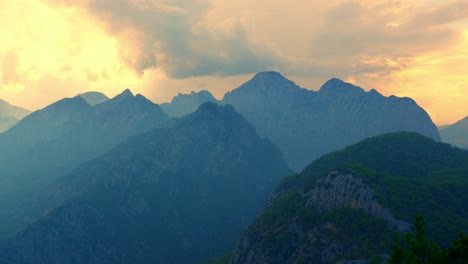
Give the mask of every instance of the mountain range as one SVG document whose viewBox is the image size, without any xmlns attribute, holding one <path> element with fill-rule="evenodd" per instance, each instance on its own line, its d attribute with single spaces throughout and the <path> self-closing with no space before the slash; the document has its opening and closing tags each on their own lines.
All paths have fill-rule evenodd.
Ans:
<svg viewBox="0 0 468 264">
<path fill-rule="evenodd" d="M 399 131 L 411 131 L 420 133 L 437 141 L 441 140 L 439 132 L 427 113 L 410 98 L 386 97 L 373 90 L 366 92 L 361 88 L 337 79 L 332 79 L 328 81 L 317 91 L 308 90 L 300 87 L 277 72 L 262 72 L 257 74 L 250 80 L 239 87 L 225 94 L 221 104 L 230 104 L 257 128 L 260 135 L 268 138 L 280 148 L 292 169 L 300 172 L 309 161 L 333 151 L 348 146 L 368 137 Z M 186 95 L 179 94 L 172 103 L 166 105 L 165 109 L 173 109 L 168 114 L 176 112 L 180 115 L 186 114 L 204 98 L 214 99 L 204 91 L 203 96 L 194 93 Z M 186 104 L 192 106 L 188 108 L 181 107 Z"/>
<path fill-rule="evenodd" d="M 0 190 L 1 194 L 0 199 L 0 218 L 0 234 L 4 235 L 18 230 L 14 227 L 23 223 L 15 218 L 28 208 L 19 204 L 30 200 L 31 195 L 42 189 L 72 170 L 76 166 L 83 162 L 97 157 L 118 144 L 128 137 L 140 133 L 159 127 L 168 120 L 167 114 L 163 113 L 159 106 L 140 95 L 135 96 L 127 90 L 110 100 L 92 106 L 81 96 L 61 100 L 43 109 L 37 111 L 27 116 L 6 132 L 0 135 Z"/>
<path fill-rule="evenodd" d="M 30 113 L 30 111 L 20 107 L 14 106 L 1 99 L 0 100 L 0 133 L 1 133 L 7 130 L 13 126 L 20 120 L 26 116 Z"/>
<path fill-rule="evenodd" d="M 439 128 L 440 134 L 443 141 L 449 143 L 453 145 L 461 148 L 468 149 L 468 116 L 464 118 L 451 125 L 446 126 Z"/>
<path fill-rule="evenodd" d="M 209 91 L 202 90 L 198 92 L 193 92 L 193 91 L 189 94 L 183 94 L 179 93 L 178 95 L 174 97 L 170 103 L 165 103 L 161 104 L 161 107 L 165 113 L 169 116 L 174 117 L 181 117 L 185 115 L 193 112 L 197 110 L 200 105 L 205 102 L 214 102 L 219 103 L 219 101 L 213 97 Z"/>
<path fill-rule="evenodd" d="M 412 231 L 411 223 L 417 213 L 422 214 L 427 221 L 428 236 L 445 247 L 461 231 L 468 232 L 468 212 L 464 206 L 468 201 L 468 152 L 440 142 L 440 135 L 427 113 L 410 98 L 386 97 L 373 90 L 368 91 L 337 79 L 330 79 L 318 91 L 305 90 L 276 72 L 261 72 L 239 87 L 225 94 L 223 100 L 217 100 L 207 91 L 179 94 L 169 103 L 156 105 L 141 95 L 133 95 L 128 89 L 112 99 L 96 91 L 61 100 L 26 116 L 0 136 L 0 263 L 199 263 L 229 253 L 216 263 L 359 263 L 385 260 L 399 235 Z M 452 130 L 463 131 L 461 120 Z"/>
<path fill-rule="evenodd" d="M 260 138 L 252 125 L 236 112 L 232 106 L 219 106 L 213 103 L 203 103 L 198 110 L 167 127 L 154 130 L 132 137 L 97 159 L 83 164 L 66 177 L 67 184 L 62 192 L 80 190 L 74 197 L 7 241 L 0 251 L 0 263 L 197 263 L 228 251 L 232 247 L 240 234 L 254 218 L 258 209 L 278 182 L 290 172 L 279 150 L 267 140 Z"/>
<path fill-rule="evenodd" d="M 445 247 L 462 232 L 468 232 L 468 211 L 465 205 L 468 201 L 468 151 L 461 150 L 444 143 L 438 143 L 417 133 L 399 132 L 368 139 L 339 151 L 328 154 L 312 162 L 299 174 L 287 178 L 274 190 L 258 218 L 241 237 L 229 261 L 225 259 L 223 263 L 358 263 L 380 262 L 388 257 L 394 244 L 403 233 L 412 231 L 411 221 L 420 213 L 426 220 L 426 230 L 430 241 L 436 241 Z"/>
</svg>

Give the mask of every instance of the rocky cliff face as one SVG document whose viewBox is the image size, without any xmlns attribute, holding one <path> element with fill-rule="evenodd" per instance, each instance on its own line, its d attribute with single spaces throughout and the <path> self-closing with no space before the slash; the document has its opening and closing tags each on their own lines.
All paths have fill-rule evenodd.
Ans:
<svg viewBox="0 0 468 264">
<path fill-rule="evenodd" d="M 390 209 L 386 208 L 375 199 L 373 189 L 363 183 L 362 179 L 349 171 L 334 171 L 324 177 L 318 179 L 308 192 L 298 193 L 279 190 L 273 193 L 267 207 L 263 209 L 262 214 L 267 216 L 277 209 L 276 204 L 286 200 L 292 206 L 304 207 L 300 210 L 312 210 L 317 214 L 311 215 L 316 219 L 307 219 L 311 222 L 306 222 L 299 216 L 267 230 L 262 229 L 255 225 L 248 230 L 241 239 L 229 262 L 232 263 L 336 263 L 340 261 L 344 263 L 357 260 L 345 259 L 354 255 L 359 258 L 364 256 L 357 254 L 356 248 L 363 246 L 355 243 L 359 240 L 354 238 L 347 233 L 351 231 L 334 219 L 333 211 L 343 210 L 347 213 L 356 217 L 369 220 L 373 224 L 371 219 L 376 219 L 381 228 L 392 230 L 409 231 L 411 226 L 408 222 L 395 219 Z M 291 203 L 291 196 L 295 196 L 293 200 L 300 204 Z M 277 242 L 271 243 L 272 235 Z M 361 227 L 358 225 L 351 228 Z M 349 222 L 350 225 L 357 224 Z"/>
<path fill-rule="evenodd" d="M 462 230 L 468 230 L 468 214 L 464 205 L 468 200 L 468 153 L 444 143 L 436 142 L 417 133 L 399 132 L 370 138 L 341 150 L 325 155 L 309 164 L 300 174 L 291 176 L 285 179 L 277 186 L 254 223 L 244 232 L 231 256 L 230 263 L 357 263 L 384 260 L 390 252 L 397 235 L 410 230 L 410 223 L 417 213 L 425 218 L 428 238 L 446 246 Z"/>
<path fill-rule="evenodd" d="M 375 199 L 374 195 L 375 191 L 364 184 L 361 178 L 357 177 L 350 171 L 333 171 L 325 177 L 317 180 L 312 189 L 303 195 L 306 200 L 306 207 L 313 207 L 317 212 L 328 211 L 332 211 L 338 208 L 346 208 L 361 209 L 365 212 L 373 216 L 387 221 L 390 227 L 402 232 L 408 232 L 411 228 L 411 224 L 407 222 L 395 219 L 390 209 L 386 208 Z"/>
<path fill-rule="evenodd" d="M 204 103 L 196 112 L 181 119 L 170 126 L 145 133 L 131 138 L 100 158 L 83 165 L 66 177 L 66 189 L 55 188 L 59 195 L 68 195 L 68 190 L 74 190 L 74 197 L 67 197 L 68 202 L 57 208 L 7 242 L 0 250 L 0 261 L 29 263 L 197 263 L 224 253 L 231 248 L 240 234 L 251 222 L 268 195 L 279 180 L 290 172 L 279 150 L 268 141 L 259 137 L 253 126 L 230 106 L 221 107 L 213 103 Z"/>
<path fill-rule="evenodd" d="M 322 155 L 355 143 L 368 137 L 398 131 L 412 131 L 420 133 L 435 140 L 441 140 L 437 129 L 426 112 L 411 99 L 392 96 L 386 98 L 374 90 L 367 92 L 360 88 L 344 82 L 338 79 L 332 79 L 325 83 L 317 92 L 304 89 L 275 72 L 259 73 L 251 80 L 225 95 L 222 103 L 231 104 L 250 121 L 254 124 L 261 135 L 270 138 L 282 151 L 291 167 L 297 171 L 301 170 L 310 161 Z"/>
</svg>

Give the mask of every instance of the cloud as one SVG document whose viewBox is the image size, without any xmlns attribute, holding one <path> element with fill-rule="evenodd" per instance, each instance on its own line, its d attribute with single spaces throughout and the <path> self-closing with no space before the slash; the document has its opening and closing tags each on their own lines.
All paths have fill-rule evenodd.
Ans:
<svg viewBox="0 0 468 264">
<path fill-rule="evenodd" d="M 1 77 L 1 81 L 0 85 L 10 85 L 15 83 L 19 81 L 19 79 L 20 79 L 18 74 L 17 69 L 19 65 L 19 58 L 15 51 L 10 50 L 5 52 L 4 53 L 1 59 L 1 72 L 0 70 Z"/>
<path fill-rule="evenodd" d="M 316 89 L 329 78 L 336 77 L 351 81 L 364 88 L 375 88 L 385 95 L 411 96 L 419 102 L 441 123 L 447 123 L 468 114 L 466 103 L 466 66 L 468 62 L 468 1 L 408 0 L 340 0 L 318 1 L 288 0 L 96 0 L 17 0 L 0 2 L 0 98 L 34 110 L 63 97 L 90 90 L 98 90 L 112 96 L 127 88 L 143 93 L 158 102 L 170 100 L 172 95 L 204 86 L 219 96 L 239 85 L 258 71 L 277 70 L 308 89 Z"/>
<path fill-rule="evenodd" d="M 447 48 L 459 42 L 463 32 L 447 23 L 462 19 L 468 15 L 467 3 L 453 2 L 440 6 L 430 8 L 423 4 L 416 5 L 415 2 L 397 1 L 374 2 L 358 1 L 347 1 L 337 5 L 328 12 L 321 22 L 322 28 L 316 31 L 310 43 L 310 56 L 318 60 L 329 73 L 337 72 L 345 76 L 358 76 L 367 74 L 382 77 L 405 69 L 407 61 L 422 54 L 436 50 Z"/>
<path fill-rule="evenodd" d="M 120 57 L 124 60 L 126 64 L 141 75 L 146 70 L 159 67 L 167 74 L 174 78 L 185 78 L 193 76 L 214 75 L 224 76 L 242 74 L 262 70 L 266 68 L 281 67 L 282 62 L 278 55 L 255 44 L 250 40 L 241 23 L 237 23 L 227 30 L 221 30 L 205 23 L 205 17 L 213 6 L 211 1 L 201 0 L 184 1 L 142 0 L 115 0 L 101 1 L 79 0 L 75 1 L 67 0 L 50 0 L 46 3 L 65 7 L 78 7 L 84 10 L 101 24 L 107 32 L 117 39 Z"/>
</svg>

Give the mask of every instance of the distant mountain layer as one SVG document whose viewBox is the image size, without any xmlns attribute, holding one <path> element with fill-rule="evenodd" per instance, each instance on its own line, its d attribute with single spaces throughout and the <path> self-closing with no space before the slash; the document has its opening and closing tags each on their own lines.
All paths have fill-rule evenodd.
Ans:
<svg viewBox="0 0 468 264">
<path fill-rule="evenodd" d="M 77 95 L 78 97 L 82 97 L 88 104 L 92 105 L 92 106 L 106 101 L 110 99 L 105 95 L 103 93 L 91 91 L 92 92 L 88 92 L 81 94 Z"/>
<path fill-rule="evenodd" d="M 281 149 L 292 169 L 300 170 L 310 161 L 322 155 L 347 146 L 369 137 L 396 131 L 412 131 L 420 133 L 435 140 L 440 140 L 439 134 L 428 114 L 411 99 L 392 96 L 384 97 L 375 90 L 367 92 L 360 88 L 336 79 L 332 79 L 327 82 L 316 92 L 301 88 L 278 73 L 274 72 L 266 72 L 258 74 L 251 80 L 224 96 L 223 103 L 231 104 L 252 123 L 256 126 L 260 135 L 268 137 Z"/>
<path fill-rule="evenodd" d="M 368 137 L 399 131 L 415 131 L 439 142 L 440 137 L 436 127 L 431 120 L 428 114 L 410 98 L 384 97 L 375 90 L 367 92 L 360 88 L 337 79 L 331 79 L 322 86 L 318 92 L 304 89 L 276 72 L 260 72 L 252 79 L 239 87 L 226 94 L 220 104 L 231 104 L 255 126 L 260 135 L 268 138 L 280 148 L 291 168 L 297 171 L 301 171 L 309 161 L 328 153 L 358 142 Z M 196 94 L 184 95 L 180 94 L 169 104 L 164 105 L 163 109 L 170 115 L 178 116 L 170 113 L 177 112 L 182 115 L 191 111 L 204 101 L 214 101 L 213 97 L 207 92 L 203 92 L 203 96 Z"/>
<path fill-rule="evenodd" d="M 1 99 L 0 100 L 0 133 L 1 133 L 7 130 L 13 126 L 20 120 L 26 116 L 31 112 L 27 110 L 19 107 L 14 106 Z"/>
<path fill-rule="evenodd" d="M 233 247 L 238 236 L 251 222 L 275 185 L 290 172 L 280 152 L 273 144 L 257 135 L 253 126 L 249 123 L 230 106 L 221 107 L 213 103 L 205 103 L 195 112 L 165 128 L 157 129 L 131 138 L 99 158 L 86 163 L 75 170 L 63 180 L 62 190 L 58 185 L 55 193 L 68 196 L 73 191 L 76 198 L 62 205 L 3 244 L 0 250 L 0 263 L 197 263 L 224 253 Z"/>
<path fill-rule="evenodd" d="M 230 259 L 230 263 L 343 263 L 339 261 L 379 262 L 390 253 L 398 235 L 411 230 L 411 224 L 416 214 L 422 214 L 426 221 L 426 230 L 429 240 L 434 240 L 446 247 L 459 233 L 468 231 L 468 211 L 466 207 L 468 200 L 468 152 L 432 140 L 415 133 L 400 132 L 367 139 L 357 144 L 321 157 L 313 162 L 300 174 L 286 178 L 271 195 L 262 212 L 255 221 L 241 237 Z"/>
<path fill-rule="evenodd" d="M 192 113 L 197 110 L 199 106 L 205 102 L 219 102 L 212 95 L 210 92 L 204 90 L 199 92 L 193 92 L 193 91 L 189 94 L 183 94 L 179 93 L 176 97 L 174 97 L 171 103 L 165 103 L 161 104 L 161 107 L 165 113 L 172 117 L 181 117 L 187 114 Z"/>
<path fill-rule="evenodd" d="M 446 142 L 458 147 L 468 149 L 468 116 L 461 120 L 451 125 L 439 128 L 440 134 L 442 138 L 442 141 Z"/>
<path fill-rule="evenodd" d="M 18 205 L 36 192 L 68 173 L 75 167 L 83 162 L 97 157 L 121 142 L 129 136 L 148 131 L 164 124 L 169 119 L 157 105 L 140 95 L 135 96 L 127 89 L 126 91 L 112 99 L 93 106 L 89 105 L 82 97 L 69 98 L 61 100 L 24 118 L 8 131 L 0 135 L 0 194 L 0 236 L 13 232 L 24 224 L 28 223 L 29 219 L 17 219 L 28 211 L 29 201 L 23 206 Z"/>
</svg>

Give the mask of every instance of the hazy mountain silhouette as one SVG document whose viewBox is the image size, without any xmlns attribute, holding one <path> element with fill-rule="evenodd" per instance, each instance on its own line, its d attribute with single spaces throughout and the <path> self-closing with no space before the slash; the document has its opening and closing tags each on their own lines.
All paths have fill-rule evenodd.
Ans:
<svg viewBox="0 0 468 264">
<path fill-rule="evenodd" d="M 328 80 L 317 92 L 303 89 L 277 72 L 263 72 L 256 74 L 254 78 L 239 87 L 225 94 L 222 103 L 227 104 L 232 104 L 238 112 L 244 115 L 249 121 L 255 125 L 260 135 L 267 137 L 280 148 L 289 164 L 294 170 L 300 170 L 310 161 L 322 155 L 357 142 L 368 137 L 398 131 L 412 131 L 420 133 L 435 140 L 440 140 L 439 134 L 429 115 L 410 98 L 384 97 L 374 89 L 366 93 L 363 89 L 337 79 Z"/>
<path fill-rule="evenodd" d="M 124 140 L 127 137 L 153 129 L 161 125 L 168 120 L 167 115 L 163 113 L 159 106 L 140 95 L 135 96 L 128 90 L 112 99 L 93 106 L 89 105 L 82 97 L 69 98 L 61 100 L 41 110 L 36 111 L 22 120 L 8 131 L 0 135 L 0 176 L 0 191 L 2 195 L 0 201 L 0 216 L 10 215 L 0 220 L 0 229 L 1 233 L 14 231 L 13 226 L 20 224 L 12 215 L 11 210 L 23 210 L 16 204 L 28 197 L 31 192 L 41 189 L 67 173 L 79 164 L 87 160 L 97 157 Z"/>
<path fill-rule="evenodd" d="M 346 260 L 375 261 L 390 253 L 398 235 L 404 236 L 404 232 L 410 231 L 412 222 L 416 214 L 421 214 L 426 220 L 426 230 L 429 241 L 436 241 L 445 247 L 462 232 L 468 232 L 468 212 L 465 207 L 468 201 L 468 152 L 443 143 L 439 143 L 416 133 L 398 132 L 370 138 L 341 150 L 321 157 L 310 164 L 300 174 L 289 177 L 276 187 L 258 218 L 241 237 L 229 263 L 341 263 Z"/>
<path fill-rule="evenodd" d="M 178 95 L 174 97 L 170 103 L 165 103 L 161 104 L 161 107 L 166 114 L 172 117 L 181 117 L 187 114 L 192 113 L 197 110 L 199 106 L 205 102 L 218 102 L 218 100 L 214 98 L 210 92 L 203 90 L 204 91 L 194 92 L 193 91 L 189 94 L 183 94 L 179 93 Z"/>
<path fill-rule="evenodd" d="M 220 104 L 231 104 L 253 124 L 255 125 L 260 135 L 267 137 L 281 149 L 290 167 L 299 172 L 309 161 L 322 155 L 357 142 L 368 137 L 398 131 L 412 131 L 417 132 L 436 140 L 440 140 L 440 136 L 429 115 L 410 98 L 387 97 L 383 96 L 373 89 L 367 93 L 361 88 L 337 79 L 331 79 L 322 86 L 319 91 L 312 91 L 300 87 L 277 72 L 262 72 L 255 75 L 253 79 L 226 94 Z M 195 110 L 197 106 L 206 101 L 216 101 L 209 92 L 204 91 L 199 93 L 180 94 L 173 99 L 171 103 L 161 105 L 163 109 L 169 116 L 181 116 Z"/>
<path fill-rule="evenodd" d="M 439 128 L 440 133 L 442 140 L 443 141 L 451 144 L 458 147 L 468 149 L 468 116 L 464 118 L 451 125 L 446 126 Z"/>
<path fill-rule="evenodd" d="M 30 111 L 20 107 L 14 106 L 5 101 L 1 99 L 0 100 L 0 133 L 1 133 L 7 130 L 13 126 L 20 120 L 29 114 L 30 114 Z"/>
<path fill-rule="evenodd" d="M 105 95 L 102 93 L 94 91 L 89 91 L 91 92 L 88 92 L 77 95 L 78 97 L 82 97 L 87 103 L 91 105 L 95 105 L 106 101 L 110 99 Z"/>
<path fill-rule="evenodd" d="M 269 141 L 258 136 L 253 126 L 230 106 L 219 106 L 213 103 L 204 103 L 195 113 L 188 115 L 170 126 L 134 136 L 99 158 L 81 165 L 64 179 L 62 194 L 68 195 L 70 189 L 76 198 L 64 204 L 8 241 L 0 251 L 0 262 L 19 263 L 195 263 L 222 254 L 232 248 L 238 236 L 253 219 L 269 193 L 279 180 L 290 172 L 279 150 Z"/>
</svg>

